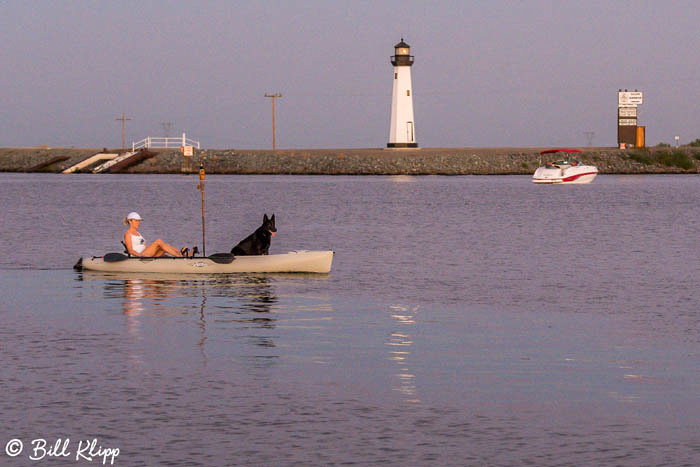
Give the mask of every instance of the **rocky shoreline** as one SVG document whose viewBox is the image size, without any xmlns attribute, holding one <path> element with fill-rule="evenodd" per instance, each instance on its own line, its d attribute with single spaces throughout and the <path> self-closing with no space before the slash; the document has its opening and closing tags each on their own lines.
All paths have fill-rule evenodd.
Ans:
<svg viewBox="0 0 700 467">
<path fill-rule="evenodd" d="M 547 148 L 504 148 L 336 149 L 282 150 L 254 150 L 216 149 L 196 150 L 190 165 L 195 172 L 201 163 L 209 174 L 283 174 L 306 175 L 509 175 L 514 174 L 531 175 L 542 161 L 538 152 Z M 655 147 L 642 149 L 622 150 L 614 148 L 584 148 L 579 160 L 597 166 L 601 174 L 666 174 L 699 173 L 700 148 L 688 147 L 673 148 Z M 99 152 L 121 152 L 117 150 L 77 148 L 40 148 L 0 148 L 0 171 L 57 173 Z M 133 166 L 123 169 L 118 173 L 161 174 L 182 173 L 184 157 L 179 151 L 151 149 L 156 155 Z"/>
</svg>

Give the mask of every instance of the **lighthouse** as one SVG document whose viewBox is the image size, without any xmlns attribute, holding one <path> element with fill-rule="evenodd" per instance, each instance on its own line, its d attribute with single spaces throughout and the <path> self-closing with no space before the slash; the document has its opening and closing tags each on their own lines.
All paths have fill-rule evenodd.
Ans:
<svg viewBox="0 0 700 467">
<path fill-rule="evenodd" d="M 401 37 L 401 42 L 395 45 L 395 54 L 390 58 L 393 66 L 393 87 L 390 132 L 387 148 L 406 148 L 417 147 L 415 131 L 413 108 L 413 96 L 411 80 L 411 67 L 414 61 L 414 57 L 410 55 L 410 47 Z"/>
</svg>

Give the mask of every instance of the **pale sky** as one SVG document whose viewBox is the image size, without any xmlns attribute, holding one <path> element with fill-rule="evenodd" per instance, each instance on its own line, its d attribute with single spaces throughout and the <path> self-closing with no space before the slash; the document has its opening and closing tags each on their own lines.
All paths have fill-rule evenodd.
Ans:
<svg viewBox="0 0 700 467">
<path fill-rule="evenodd" d="M 403 36 L 416 60 L 412 70 L 416 137 L 420 147 L 585 146 L 584 131 L 595 131 L 594 146 L 615 146 L 618 88 L 644 91 L 644 104 L 639 107 L 639 125 L 646 125 L 647 143 L 671 142 L 677 134 L 683 144 L 700 137 L 700 4 L 697 0 L 677 1 L 345 1 L 68 1 L 0 0 L 0 147 L 38 145 L 88 147 L 115 147 L 121 144 L 120 114 L 133 118 L 127 124 L 127 143 L 149 136 L 164 136 L 163 122 L 172 122 L 171 137 L 184 131 L 207 148 L 239 148 L 262 149 L 271 147 L 271 105 L 264 93 L 283 93 L 277 104 L 277 148 L 345 148 L 384 147 L 388 141 L 393 71 L 389 58 L 395 45 Z"/>
</svg>

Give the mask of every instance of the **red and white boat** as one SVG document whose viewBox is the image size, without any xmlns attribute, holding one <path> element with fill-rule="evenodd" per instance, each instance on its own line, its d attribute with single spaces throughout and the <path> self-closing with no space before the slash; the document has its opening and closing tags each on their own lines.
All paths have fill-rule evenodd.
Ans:
<svg viewBox="0 0 700 467">
<path fill-rule="evenodd" d="M 548 155 L 555 162 L 548 162 L 544 165 L 539 167 L 535 172 L 532 179 L 533 183 L 542 184 L 586 184 L 591 183 L 598 173 L 597 167 L 590 165 L 585 165 L 575 158 L 574 154 L 583 152 L 576 149 L 550 149 L 540 152 L 541 156 Z M 563 157 L 557 154 L 562 153 Z"/>
</svg>

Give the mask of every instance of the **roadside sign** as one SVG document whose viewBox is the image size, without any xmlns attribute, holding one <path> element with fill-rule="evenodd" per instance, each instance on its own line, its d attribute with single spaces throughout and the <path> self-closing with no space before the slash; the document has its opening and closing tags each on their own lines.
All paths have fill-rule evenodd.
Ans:
<svg viewBox="0 0 700 467">
<path fill-rule="evenodd" d="M 636 118 L 637 116 L 637 107 L 619 107 L 618 117 L 632 117 Z"/>
<path fill-rule="evenodd" d="M 620 118 L 619 121 L 619 126 L 636 126 L 637 124 L 637 120 L 635 119 L 629 118 L 631 119 Z"/>
<path fill-rule="evenodd" d="M 618 102 L 619 106 L 635 106 L 643 104 L 643 93 L 638 91 L 618 91 Z"/>
<path fill-rule="evenodd" d="M 193 156 L 193 146 L 184 146 L 180 148 L 184 156 Z"/>
</svg>

